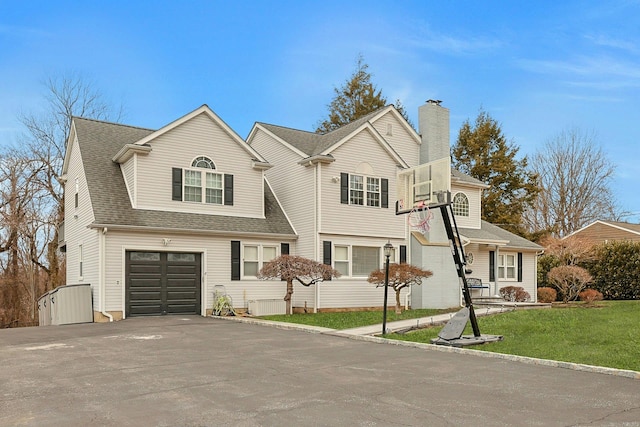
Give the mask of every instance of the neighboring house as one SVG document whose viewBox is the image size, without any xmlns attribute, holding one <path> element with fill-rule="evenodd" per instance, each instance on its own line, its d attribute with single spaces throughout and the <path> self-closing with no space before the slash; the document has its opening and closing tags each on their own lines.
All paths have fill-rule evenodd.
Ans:
<svg viewBox="0 0 640 427">
<path fill-rule="evenodd" d="M 205 105 L 156 131 L 80 118 L 73 118 L 62 174 L 65 185 L 65 218 L 61 248 L 66 251 L 67 284 L 91 283 L 95 320 L 118 319 L 132 316 L 187 313 L 210 314 L 215 290 L 222 284 L 237 308 L 246 309 L 252 300 L 283 299 L 286 287 L 279 281 L 257 280 L 257 273 L 264 263 L 283 253 L 299 255 L 332 265 L 343 276 L 309 287 L 295 286 L 293 307 L 310 311 L 381 307 L 384 290 L 366 282 L 369 272 L 384 266 L 383 246 L 389 241 L 395 248 L 390 262 L 408 262 L 433 271 L 433 276 L 401 296 L 415 308 L 443 308 L 461 305 L 461 289 L 442 222 L 436 214 L 430 233 L 416 237 L 407 224 L 407 215 L 395 215 L 398 171 L 449 156 L 449 111 L 434 101 L 420 107 L 420 136 L 391 105 L 324 135 L 257 122 L 245 142 Z M 453 169 L 450 190 L 462 242 L 469 257 L 470 277 L 480 278 L 488 287 L 483 294 L 496 294 L 501 286 L 514 285 L 522 286 L 536 299 L 536 255 L 542 248 L 480 219 L 481 192 L 488 186 Z"/>
<path fill-rule="evenodd" d="M 640 241 L 640 224 L 633 224 L 625 222 L 608 221 L 602 220 L 598 220 L 570 234 L 567 237 L 573 236 L 582 239 L 588 240 L 594 243 L 604 243 L 621 240 Z"/>
<path fill-rule="evenodd" d="M 213 294 L 216 285 L 224 285 L 236 305 L 244 307 L 249 299 L 273 298 L 284 295 L 282 283 L 258 281 L 255 274 L 264 262 L 280 254 L 295 250 L 297 236 L 263 173 L 272 166 L 205 105 L 157 131 L 73 117 L 61 179 L 65 180 L 65 202 L 64 241 L 60 246 L 66 251 L 67 269 L 67 284 L 90 283 L 92 287 L 95 320 L 139 315 L 185 313 L 205 315 L 211 311 Z"/>
</svg>

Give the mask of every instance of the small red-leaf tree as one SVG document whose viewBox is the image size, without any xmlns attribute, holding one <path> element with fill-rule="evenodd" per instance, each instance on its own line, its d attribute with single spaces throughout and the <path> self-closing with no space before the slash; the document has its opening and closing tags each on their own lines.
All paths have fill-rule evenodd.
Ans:
<svg viewBox="0 0 640 427">
<path fill-rule="evenodd" d="M 396 307 L 395 312 L 399 315 L 401 312 L 400 293 L 403 288 L 413 285 L 422 285 L 422 279 L 432 276 L 432 272 L 406 263 L 396 264 L 394 263 L 389 265 L 389 271 L 388 286 L 393 288 L 395 292 L 396 302 Z M 367 280 L 370 283 L 376 284 L 376 287 L 385 286 L 385 268 L 371 272 Z"/>
<path fill-rule="evenodd" d="M 286 302 L 286 314 L 292 314 L 292 308 L 291 301 L 294 290 L 293 285 L 294 281 L 296 281 L 304 286 L 310 286 L 318 282 L 342 275 L 330 266 L 301 256 L 282 255 L 264 264 L 258 275 L 259 279 L 278 279 L 286 281 L 287 289 L 284 299 Z"/>
</svg>

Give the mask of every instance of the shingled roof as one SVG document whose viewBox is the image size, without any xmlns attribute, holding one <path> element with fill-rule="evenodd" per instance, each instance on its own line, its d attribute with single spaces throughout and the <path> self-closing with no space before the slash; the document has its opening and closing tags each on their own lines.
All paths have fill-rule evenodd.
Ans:
<svg viewBox="0 0 640 427">
<path fill-rule="evenodd" d="M 482 220 L 480 229 L 464 228 L 459 228 L 459 233 L 465 237 L 474 240 L 491 241 L 504 243 L 507 248 L 512 249 L 535 250 L 542 250 L 543 247 L 522 237 L 501 228 L 486 221 Z"/>
<path fill-rule="evenodd" d="M 293 146 L 310 157 L 320 154 L 333 145 L 338 142 L 365 123 L 389 107 L 384 107 L 383 109 L 379 109 L 337 129 L 325 134 L 320 134 L 312 132 L 299 130 L 265 123 L 259 123 L 262 127 Z"/>
<path fill-rule="evenodd" d="M 75 117 L 74 122 L 95 219 L 91 227 L 111 227 L 116 228 L 120 226 L 151 229 L 193 231 L 215 234 L 244 234 L 273 235 L 295 237 L 295 232 L 278 203 L 268 184 L 265 185 L 265 218 L 251 218 L 139 209 L 132 208 L 119 164 L 112 161 L 113 156 L 125 145 L 134 143 L 154 132 L 153 130 Z"/>
</svg>

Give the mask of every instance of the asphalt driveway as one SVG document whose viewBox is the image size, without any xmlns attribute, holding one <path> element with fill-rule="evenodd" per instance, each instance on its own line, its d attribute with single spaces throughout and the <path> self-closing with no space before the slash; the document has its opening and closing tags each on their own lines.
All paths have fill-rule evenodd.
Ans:
<svg viewBox="0 0 640 427">
<path fill-rule="evenodd" d="M 241 323 L 212 318 L 167 316 L 132 319 L 111 323 L 0 330 L 0 426 L 58 426 L 281 426 L 304 425 L 402 426 L 527 425 L 554 426 L 640 426 L 640 380 L 497 359 L 356 340 L 345 337 Z"/>
</svg>

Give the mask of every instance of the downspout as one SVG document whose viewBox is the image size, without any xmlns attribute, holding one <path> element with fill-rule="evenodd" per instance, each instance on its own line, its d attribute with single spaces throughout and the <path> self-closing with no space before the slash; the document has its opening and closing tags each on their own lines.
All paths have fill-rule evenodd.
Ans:
<svg viewBox="0 0 640 427">
<path fill-rule="evenodd" d="M 99 239 L 99 277 L 100 303 L 100 313 L 109 319 L 109 322 L 113 322 L 113 316 L 106 311 L 106 281 L 105 277 L 106 273 L 105 262 L 106 238 L 105 236 L 108 230 L 105 226 L 98 235 Z"/>
<path fill-rule="evenodd" d="M 315 181 L 314 185 L 315 189 L 314 212 L 314 223 L 315 231 L 314 229 L 315 241 L 315 259 L 319 261 L 319 234 L 320 230 L 319 223 L 321 218 L 320 211 L 320 162 L 317 162 L 314 177 Z M 323 282 L 317 282 L 315 285 L 315 296 L 314 313 L 317 313 L 320 307 L 320 284 Z"/>
</svg>

